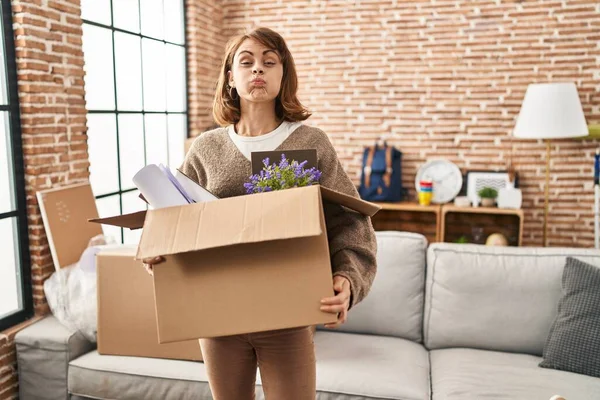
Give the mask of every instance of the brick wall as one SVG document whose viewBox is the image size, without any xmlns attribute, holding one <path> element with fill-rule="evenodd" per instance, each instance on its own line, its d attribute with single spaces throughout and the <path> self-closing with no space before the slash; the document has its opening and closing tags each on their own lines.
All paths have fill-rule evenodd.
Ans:
<svg viewBox="0 0 600 400">
<path fill-rule="evenodd" d="M 221 34 L 221 28 L 223 21 L 223 10 L 216 0 L 186 0 L 186 40 L 188 48 L 187 55 L 188 80 L 189 130 L 190 136 L 196 136 L 213 125 L 212 112 L 212 103 L 220 64 L 226 40 Z"/>
<path fill-rule="evenodd" d="M 89 176 L 88 169 L 89 165 L 86 140 L 86 118 L 83 75 L 83 56 L 81 44 L 80 0 L 12 0 L 18 79 L 18 86 L 20 106 L 26 179 L 26 189 L 34 305 L 36 316 L 49 312 L 43 293 L 43 282 L 54 270 L 35 195 L 36 191 L 44 189 L 87 181 Z M 3 333 L 0 337 L 0 399 L 7 399 L 16 396 L 16 375 L 13 337 L 14 329 L 9 334 Z"/>
<path fill-rule="evenodd" d="M 4 400 L 16 398 L 18 384 L 16 366 L 16 356 L 12 337 L 10 337 L 4 333 L 0 335 L 0 399 Z"/>
<path fill-rule="evenodd" d="M 521 179 L 525 214 L 524 245 L 541 245 L 545 144 L 533 141 L 509 140 L 524 94 L 529 82 L 576 81 L 588 123 L 600 123 L 600 4 L 595 0 L 545 1 L 355 1 L 228 0 L 224 4 L 223 37 L 227 38 L 241 29 L 259 25 L 273 28 L 285 37 L 295 58 L 299 72 L 301 100 L 315 112 L 308 122 L 328 132 L 348 172 L 358 182 L 362 148 L 381 136 L 404 151 L 403 183 L 412 190 L 417 168 L 429 158 L 444 157 L 456 163 L 463 171 L 483 169 L 503 170 L 511 153 Z M 593 156 L 597 141 L 558 140 L 552 145 L 552 170 L 550 191 L 549 246 L 593 246 L 592 184 Z"/>
<path fill-rule="evenodd" d="M 540 244 L 543 196 L 544 144 L 509 139 L 528 82 L 573 80 L 577 83 L 588 122 L 600 122 L 600 5 L 594 0 L 510 2 L 494 1 L 342 1 L 224 0 L 186 1 L 188 58 L 190 135 L 196 135 L 213 125 L 210 109 L 216 76 L 226 39 L 241 28 L 263 25 L 276 29 L 286 37 L 298 65 L 302 101 L 315 112 L 309 123 L 327 130 L 351 176 L 357 181 L 362 147 L 382 135 L 404 152 L 404 185 L 411 187 L 416 168 L 430 157 L 445 157 L 457 163 L 461 169 L 503 169 L 510 154 L 521 176 L 526 216 L 525 245 Z M 53 270 L 34 191 L 88 180 L 88 175 L 79 0 L 13 0 L 27 188 L 35 309 L 37 315 L 48 312 L 41 285 Z M 550 228 L 549 245 L 589 246 L 593 245 L 591 163 L 597 141 L 563 141 L 553 143 Z M 13 331 L 0 333 L 0 400 L 16 397 L 16 384 Z"/>
</svg>

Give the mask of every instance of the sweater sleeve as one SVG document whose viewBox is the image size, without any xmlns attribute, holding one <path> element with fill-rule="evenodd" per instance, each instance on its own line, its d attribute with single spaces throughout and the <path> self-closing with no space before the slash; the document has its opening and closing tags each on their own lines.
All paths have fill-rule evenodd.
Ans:
<svg viewBox="0 0 600 400">
<path fill-rule="evenodd" d="M 201 186 L 206 187 L 207 181 L 205 170 L 201 162 L 202 140 L 202 134 L 194 140 L 179 169 L 181 172 Z"/>
<path fill-rule="evenodd" d="M 340 275 L 348 279 L 351 285 L 351 293 L 350 308 L 362 301 L 369 292 L 376 273 L 377 265 L 376 260 L 377 244 L 375 234 L 370 217 L 348 209 L 334 203 L 324 202 L 325 215 L 333 275 Z M 360 198 L 356 188 L 344 170 L 337 156 L 336 152 L 327 135 L 321 131 L 323 136 L 318 147 L 319 169 L 322 173 L 320 185 L 354 197 Z"/>
</svg>

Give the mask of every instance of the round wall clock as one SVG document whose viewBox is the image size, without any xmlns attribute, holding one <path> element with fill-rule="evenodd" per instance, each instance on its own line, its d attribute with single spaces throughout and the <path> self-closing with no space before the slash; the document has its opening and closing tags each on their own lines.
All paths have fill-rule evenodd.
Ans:
<svg viewBox="0 0 600 400">
<path fill-rule="evenodd" d="M 420 167 L 417 172 L 415 182 L 417 193 L 419 190 L 419 184 L 421 180 L 429 180 L 433 182 L 433 194 L 432 203 L 446 203 L 454 199 L 459 193 L 462 187 L 463 179 L 460 169 L 453 163 L 444 159 L 429 161 Z"/>
</svg>

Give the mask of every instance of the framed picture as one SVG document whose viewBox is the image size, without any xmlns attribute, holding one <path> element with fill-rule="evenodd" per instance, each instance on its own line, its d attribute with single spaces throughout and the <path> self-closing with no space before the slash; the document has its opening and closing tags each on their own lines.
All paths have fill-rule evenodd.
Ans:
<svg viewBox="0 0 600 400">
<path fill-rule="evenodd" d="M 471 202 L 472 203 L 478 201 L 478 191 L 484 187 L 490 187 L 498 190 L 507 186 L 510 181 L 508 172 L 504 171 L 468 171 L 466 175 L 466 195 Z M 515 177 L 515 187 L 518 187 L 518 177 Z"/>
</svg>

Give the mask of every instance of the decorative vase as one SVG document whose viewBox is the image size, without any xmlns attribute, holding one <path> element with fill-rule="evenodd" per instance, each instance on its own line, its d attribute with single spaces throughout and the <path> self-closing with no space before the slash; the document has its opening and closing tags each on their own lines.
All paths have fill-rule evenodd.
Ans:
<svg viewBox="0 0 600 400">
<path fill-rule="evenodd" d="M 482 198 L 481 203 L 482 206 L 485 207 L 493 207 L 495 204 L 495 199 L 491 198 Z"/>
<path fill-rule="evenodd" d="M 514 188 L 514 183 L 510 182 L 506 187 L 499 190 L 498 199 L 498 208 L 515 209 L 520 209 L 522 205 L 522 193 L 520 189 Z"/>
</svg>

